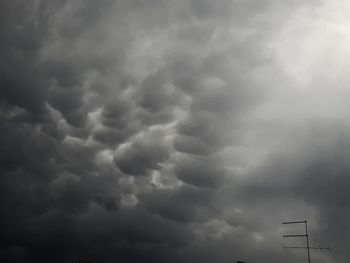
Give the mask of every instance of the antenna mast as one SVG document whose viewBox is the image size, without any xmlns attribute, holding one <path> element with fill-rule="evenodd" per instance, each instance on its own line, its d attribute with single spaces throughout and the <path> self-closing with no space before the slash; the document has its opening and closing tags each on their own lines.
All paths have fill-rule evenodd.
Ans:
<svg viewBox="0 0 350 263">
<path fill-rule="evenodd" d="M 307 251 L 308 263 L 311 263 L 310 253 L 310 249 L 315 249 L 326 250 L 326 249 L 330 250 L 330 247 L 323 247 L 319 246 L 319 247 L 314 246 L 310 247 L 309 241 L 309 237 L 307 225 L 307 220 L 302 220 L 304 221 L 293 221 L 283 222 L 282 224 L 286 225 L 293 224 L 304 224 L 305 228 L 305 234 L 284 235 L 283 236 L 283 237 L 288 238 L 301 237 L 305 237 L 306 239 L 306 247 L 298 246 L 284 246 L 284 248 L 290 248 L 307 249 Z"/>
</svg>

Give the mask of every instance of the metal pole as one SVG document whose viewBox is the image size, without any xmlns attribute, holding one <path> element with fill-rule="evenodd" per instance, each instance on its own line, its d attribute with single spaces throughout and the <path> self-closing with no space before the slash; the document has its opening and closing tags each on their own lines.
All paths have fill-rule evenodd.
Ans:
<svg viewBox="0 0 350 263">
<path fill-rule="evenodd" d="M 310 253 L 309 238 L 307 225 L 307 221 L 305 219 L 304 224 L 305 222 L 306 239 L 307 251 L 308 259 L 308 263 L 311 263 L 310 257 Z"/>
</svg>

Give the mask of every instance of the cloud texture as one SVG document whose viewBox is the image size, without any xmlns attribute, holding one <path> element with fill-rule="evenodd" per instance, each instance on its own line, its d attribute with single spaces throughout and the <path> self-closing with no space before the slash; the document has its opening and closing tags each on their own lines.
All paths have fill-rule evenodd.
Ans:
<svg viewBox="0 0 350 263">
<path fill-rule="evenodd" d="M 346 1 L 252 0 L 181 0 L 177 1 L 65 0 L 40 1 L 3 0 L 0 4 L 0 167 L 0 262 L 63 262 L 83 258 L 96 262 L 163 262 L 167 263 L 190 262 L 294 262 L 305 260 L 305 251 L 284 250 L 282 236 L 289 231 L 299 232 L 300 228 L 282 228 L 282 221 L 308 219 L 312 244 L 331 245 L 332 253 L 312 252 L 312 258 L 323 263 L 346 263 L 350 255 L 346 244 L 350 241 L 349 216 L 350 195 L 348 191 L 350 166 L 349 81 L 347 70 L 350 64 L 350 21 L 347 16 L 350 6 Z"/>
</svg>

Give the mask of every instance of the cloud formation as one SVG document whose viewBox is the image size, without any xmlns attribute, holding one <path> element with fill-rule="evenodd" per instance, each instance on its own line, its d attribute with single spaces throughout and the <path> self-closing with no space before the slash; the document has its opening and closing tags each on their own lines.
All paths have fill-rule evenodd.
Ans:
<svg viewBox="0 0 350 263">
<path fill-rule="evenodd" d="M 230 262 L 240 260 L 250 262 L 293 262 L 304 260 L 305 253 L 283 249 L 282 234 L 301 229 L 280 227 L 283 220 L 308 219 L 313 244 L 332 245 L 332 254 L 313 252 L 312 257 L 322 263 L 347 262 L 349 255 L 346 244 L 350 237 L 348 220 L 350 196 L 347 191 L 349 166 L 348 83 L 346 69 L 350 62 L 347 55 L 350 39 L 347 14 L 350 8 L 345 0 L 334 3 L 330 1 L 222 0 L 138 1 L 94 0 L 35 1 L 5 0 L 0 3 L 0 30 L 2 38 L 0 45 L 0 212 L 0 261 L 5 262 L 65 262 L 81 258 L 103 263 L 116 262 Z"/>
</svg>

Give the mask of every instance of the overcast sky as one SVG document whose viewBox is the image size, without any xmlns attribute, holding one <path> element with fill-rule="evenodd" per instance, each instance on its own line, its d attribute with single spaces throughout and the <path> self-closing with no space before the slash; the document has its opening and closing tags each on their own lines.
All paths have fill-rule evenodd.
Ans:
<svg viewBox="0 0 350 263">
<path fill-rule="evenodd" d="M 311 251 L 311 261 L 322 263 L 348 263 L 350 256 L 350 83 L 350 2 L 346 0 L 52 0 L 1 0 L 0 8 L 0 261 L 8 263 L 37 262 L 61 263 L 77 259 L 87 259 L 95 263 L 179 262 L 227 263 L 239 260 L 254 263 L 286 263 L 307 262 L 306 250 L 283 249 L 284 245 L 305 246 L 304 238 L 285 240 L 282 235 L 303 233 L 303 225 L 283 227 L 281 222 L 291 220 L 308 220 L 311 246 L 331 246 L 331 252 Z"/>
</svg>

